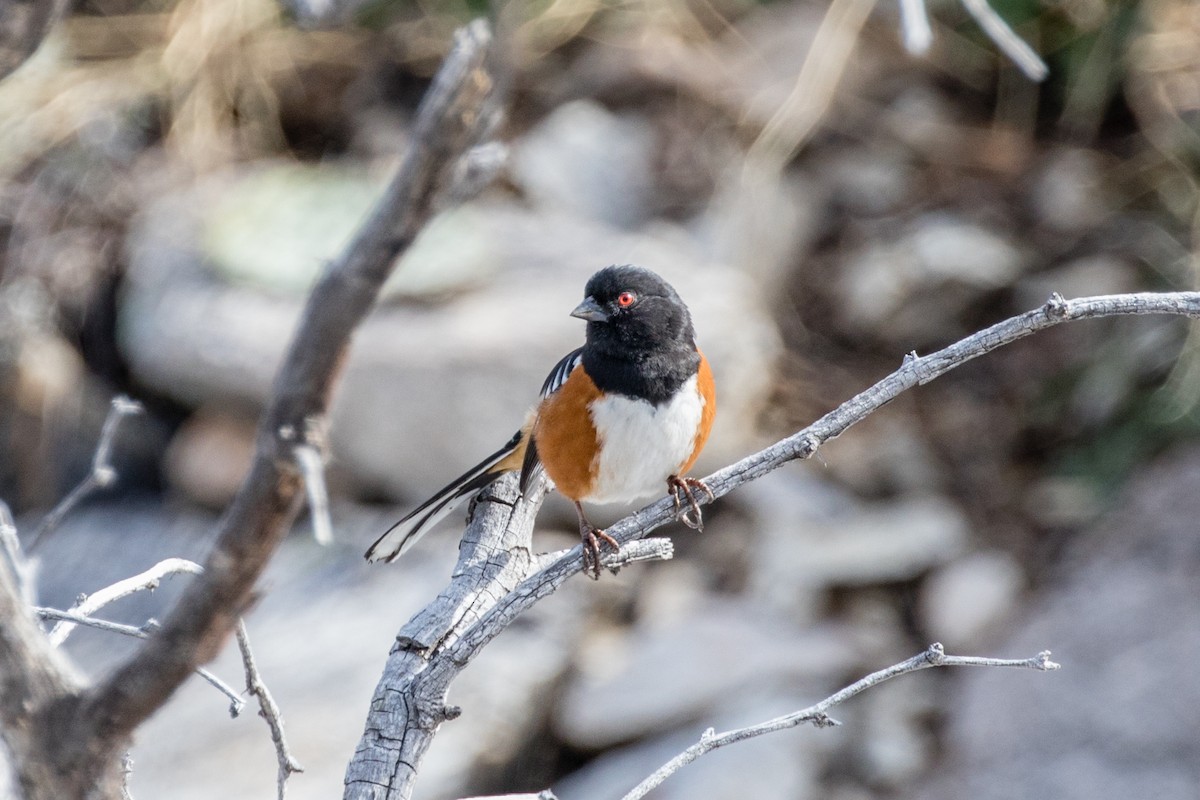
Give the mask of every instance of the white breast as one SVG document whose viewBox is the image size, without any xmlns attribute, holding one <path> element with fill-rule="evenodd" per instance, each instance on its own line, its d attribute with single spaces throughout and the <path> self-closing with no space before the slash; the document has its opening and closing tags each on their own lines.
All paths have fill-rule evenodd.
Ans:
<svg viewBox="0 0 1200 800">
<path fill-rule="evenodd" d="M 669 402 L 656 406 L 647 401 L 615 395 L 593 402 L 590 409 L 600 446 L 600 457 L 594 491 L 585 500 L 598 503 L 626 502 L 667 491 L 666 479 L 677 472 L 692 454 L 704 404 L 693 376 Z"/>
</svg>

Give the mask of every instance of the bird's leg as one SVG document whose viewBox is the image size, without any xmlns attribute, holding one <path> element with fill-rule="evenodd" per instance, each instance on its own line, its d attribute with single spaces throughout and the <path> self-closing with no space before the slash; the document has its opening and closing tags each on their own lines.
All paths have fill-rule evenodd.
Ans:
<svg viewBox="0 0 1200 800">
<path fill-rule="evenodd" d="M 601 541 L 611 546 L 614 551 L 620 551 L 620 545 L 618 541 L 588 521 L 579 501 L 574 502 L 577 513 L 582 544 L 584 573 L 593 579 L 598 581 L 600 574 L 601 560 L 600 545 Z"/>
<path fill-rule="evenodd" d="M 715 501 L 715 495 L 711 488 L 700 479 L 675 475 L 670 475 L 667 480 L 668 490 L 673 499 L 676 519 L 689 527 L 699 531 L 703 531 L 703 522 L 701 509 L 692 489 L 699 489 L 706 494 L 709 502 Z M 682 504 L 685 497 L 690 507 L 684 511 Z"/>
</svg>

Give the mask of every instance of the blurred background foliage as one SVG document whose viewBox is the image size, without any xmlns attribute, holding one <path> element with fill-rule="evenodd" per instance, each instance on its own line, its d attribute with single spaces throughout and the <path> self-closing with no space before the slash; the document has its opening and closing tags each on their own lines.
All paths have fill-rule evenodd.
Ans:
<svg viewBox="0 0 1200 800">
<path fill-rule="evenodd" d="M 708 461 L 712 467 L 803 425 L 896 367 L 906 351 L 928 352 L 1049 297 L 1195 288 L 1200 227 L 1200 7 L 1192 0 L 995 0 L 992 8 L 1047 60 L 1050 77 L 1035 84 L 1004 58 L 957 1 L 930 0 L 934 45 L 925 57 L 904 52 L 896 4 L 861 0 L 513 0 L 284 0 L 83 0 L 70 9 L 32 58 L 0 83 L 0 496 L 24 518 L 23 533 L 84 475 L 110 396 L 124 391 L 149 409 L 117 442 L 120 485 L 95 504 L 153 521 L 164 509 L 202 522 L 229 500 L 250 455 L 254 419 L 306 287 L 359 223 L 403 149 L 415 107 L 459 24 L 494 12 L 513 100 L 500 137 L 512 146 L 506 169 L 484 198 L 442 216 L 401 267 L 349 370 L 334 419 L 332 472 L 343 547 L 288 558 L 327 595 L 396 579 L 359 566 L 356 553 L 390 518 L 504 437 L 554 358 L 579 338 L 563 316 L 593 268 L 629 259 L 666 272 L 698 311 L 703 345 L 717 350 L 726 428 Z M 1044 592 L 1066 587 L 1079 541 L 1130 502 L 1126 483 L 1169 451 L 1177 454 L 1200 432 L 1200 365 L 1191 328 L 1177 320 L 1115 319 L 1069 325 L 1016 344 L 906 396 L 822 452 L 825 462 L 717 507 L 707 538 L 682 540 L 679 564 L 600 590 L 588 609 L 611 643 L 654 613 L 717 601 L 759 602 L 804 625 L 843 626 L 858 643 L 826 673 L 835 676 L 954 629 L 966 643 L 1002 643 Z M 928 697 L 864 712 L 858 737 L 819 747 L 761 797 L 904 795 L 941 763 L 973 764 L 939 738 L 955 724 Z M 534 714 L 509 737 L 509 748 L 433 773 L 431 795 L 589 775 L 671 728 L 666 722 L 592 741 L 566 723 Z M 118 562 L 132 558 L 122 531 L 142 528 L 118 514 L 63 533 L 46 592 L 74 596 L 99 546 Z M 598 649 L 570 638 L 545 680 L 565 709 Z M 311 772 L 336 778 L 353 734 Z M 825 543 L 851 541 L 861 531 L 861 551 L 821 553 Z M 789 545 L 774 530 L 829 530 Z M 201 523 L 171 542 L 202 549 Z M 369 691 L 374 661 L 346 683 Z M 806 564 L 802 578 L 779 574 L 776 564 Z M 706 718 L 702 703 L 669 723 Z M 309 702 L 297 685 L 292 709 Z"/>
</svg>

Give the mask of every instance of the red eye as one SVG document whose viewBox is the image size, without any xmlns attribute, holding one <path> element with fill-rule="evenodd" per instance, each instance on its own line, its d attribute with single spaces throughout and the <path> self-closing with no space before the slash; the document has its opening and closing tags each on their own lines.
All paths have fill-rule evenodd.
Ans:
<svg viewBox="0 0 1200 800">
<path fill-rule="evenodd" d="M 632 305 L 637 299 L 636 295 L 629 291 L 625 291 L 620 294 L 617 299 L 618 305 L 623 308 L 626 308 Z"/>
</svg>

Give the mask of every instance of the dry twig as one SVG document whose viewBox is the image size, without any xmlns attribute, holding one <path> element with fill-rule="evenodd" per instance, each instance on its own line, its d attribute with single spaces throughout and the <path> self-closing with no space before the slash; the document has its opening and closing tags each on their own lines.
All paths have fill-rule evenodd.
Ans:
<svg viewBox="0 0 1200 800">
<path fill-rule="evenodd" d="M 140 627 L 96 618 L 74 612 L 35 606 L 32 611 L 40 618 L 70 623 L 73 627 L 80 625 L 111 633 L 115 633 L 145 640 L 159 627 L 157 621 L 150 619 Z M 241 712 L 245 704 L 239 693 L 227 683 L 208 670 L 197 666 L 193 671 L 227 697 L 230 701 L 230 716 L 236 718 Z"/>
<path fill-rule="evenodd" d="M 1024 668 L 1050 672 L 1059 669 L 1060 665 L 1049 660 L 1050 652 L 1046 650 L 1031 658 L 1014 660 L 946 655 L 941 643 L 934 643 L 926 651 L 907 660 L 870 674 L 810 707 L 754 725 L 719 733 L 710 728 L 704 732 L 699 741 L 662 766 L 622 798 L 622 800 L 639 800 L 680 769 L 710 751 L 752 738 L 809 723 L 817 727 L 828 727 L 840 724 L 826 715 L 829 709 L 891 678 L 933 667 L 972 666 Z"/>
<path fill-rule="evenodd" d="M 98 444 L 94 453 L 91 469 L 86 477 L 54 508 L 42 519 L 27 549 L 32 552 L 42 540 L 50 535 L 73 508 L 95 490 L 109 487 L 115 481 L 117 474 L 110 461 L 112 446 L 121 422 L 124 418 L 142 411 L 142 405 L 122 395 L 112 398 L 110 409 L 102 428 Z"/>
<path fill-rule="evenodd" d="M 277 787 L 277 800 L 285 800 L 287 781 L 291 774 L 303 772 L 303 768 L 292 755 L 285 737 L 281 713 L 269 690 L 261 678 L 253 654 L 244 620 L 239 620 L 237 627 L 237 639 L 245 673 L 246 691 L 258 699 L 260 709 L 259 714 L 267 723 L 276 751 L 278 764 Z"/>
<path fill-rule="evenodd" d="M 67 612 L 82 617 L 89 617 L 105 606 L 115 601 L 140 591 L 156 589 L 163 578 L 174 574 L 200 574 L 203 570 L 199 565 L 189 560 L 180 558 L 170 558 L 159 562 L 147 570 L 86 595 L 80 597 Z M 48 634 L 51 644 L 57 647 L 64 643 L 76 626 L 72 621 L 59 621 Z"/>
</svg>

